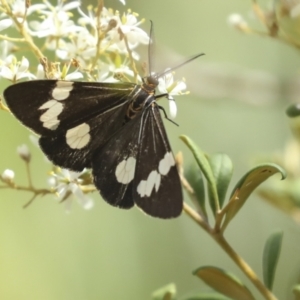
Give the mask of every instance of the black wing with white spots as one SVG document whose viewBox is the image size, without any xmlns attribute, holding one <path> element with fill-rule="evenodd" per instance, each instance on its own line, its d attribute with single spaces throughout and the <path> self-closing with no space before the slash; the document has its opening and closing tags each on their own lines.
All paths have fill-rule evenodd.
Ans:
<svg viewBox="0 0 300 300">
<path fill-rule="evenodd" d="M 182 195 L 179 177 L 171 150 L 158 107 L 155 101 L 155 89 L 158 83 L 157 78 L 149 77 L 141 86 L 130 83 L 101 83 L 75 82 L 55 80 L 41 80 L 19 83 L 9 87 L 3 92 L 8 106 L 13 114 L 25 125 L 41 136 L 39 142 L 43 151 L 54 164 L 76 171 L 80 171 L 84 168 L 92 168 L 95 185 L 104 199 L 112 205 L 122 208 L 130 208 L 135 204 L 146 213 L 152 216 L 162 218 L 172 218 L 178 216 L 182 209 Z"/>
<path fill-rule="evenodd" d="M 95 149 L 102 146 L 117 130 L 123 126 L 127 108 L 129 104 L 128 97 L 136 85 L 129 83 L 124 84 L 77 82 L 50 80 L 38 80 L 36 81 L 24 82 L 10 86 L 5 90 L 4 94 L 8 107 L 21 122 L 35 132 L 41 135 L 39 143 L 42 149 L 49 159 L 56 165 L 76 171 L 82 171 L 82 168 L 91 168 L 91 156 Z"/>
<path fill-rule="evenodd" d="M 131 121 L 126 124 L 117 132 L 112 137 L 105 145 L 105 146 L 95 151 L 92 161 L 93 176 L 95 185 L 104 199 L 112 205 L 122 208 L 129 208 L 134 205 L 133 190 L 133 179 L 135 175 L 137 155 L 139 146 L 138 140 L 141 121 L 141 113 Z"/>
<path fill-rule="evenodd" d="M 128 102 L 128 97 L 137 85 L 130 83 L 109 83 L 87 82 L 78 82 L 55 80 L 36 80 L 34 81 L 22 82 L 8 87 L 4 92 L 4 97 L 8 106 L 13 113 L 23 124 L 31 129 L 38 134 L 43 135 L 51 134 L 58 129 L 69 129 L 84 122 L 98 115 L 122 104 Z"/>
<path fill-rule="evenodd" d="M 104 147 L 96 151 L 95 155 L 92 160 L 92 165 L 95 185 L 99 190 L 103 198 L 112 205 L 124 208 L 130 208 L 134 203 L 145 212 L 150 215 L 162 218 L 168 218 L 177 217 L 182 212 L 182 194 L 180 181 L 175 162 L 167 137 L 158 107 L 154 102 L 123 127 L 106 143 Z"/>
<path fill-rule="evenodd" d="M 176 164 L 161 117 L 157 104 L 154 101 L 144 113 L 139 138 L 139 144 L 134 181 L 133 197 L 135 204 L 148 214 L 157 216 L 161 218 L 168 218 L 180 216 L 182 209 L 182 195 L 181 186 Z"/>
</svg>

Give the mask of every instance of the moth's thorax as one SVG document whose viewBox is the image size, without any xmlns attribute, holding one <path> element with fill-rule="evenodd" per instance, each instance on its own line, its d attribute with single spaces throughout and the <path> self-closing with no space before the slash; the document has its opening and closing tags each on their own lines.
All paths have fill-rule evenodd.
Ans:
<svg viewBox="0 0 300 300">
<path fill-rule="evenodd" d="M 132 99 L 129 105 L 127 112 L 127 118 L 132 119 L 136 116 L 137 113 L 141 111 L 144 107 L 150 105 L 155 99 L 155 91 L 157 84 L 156 85 L 157 80 L 153 78 L 153 83 L 151 83 L 148 79 L 153 77 L 148 77 L 146 81 L 141 85 L 137 85 L 131 93 L 130 96 L 131 100 Z"/>
</svg>

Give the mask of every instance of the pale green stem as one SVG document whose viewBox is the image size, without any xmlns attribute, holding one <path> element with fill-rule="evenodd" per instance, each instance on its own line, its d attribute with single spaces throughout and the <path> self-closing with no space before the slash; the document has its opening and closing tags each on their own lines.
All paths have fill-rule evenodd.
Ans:
<svg viewBox="0 0 300 300">
<path fill-rule="evenodd" d="M 249 279 L 261 294 L 267 300 L 278 300 L 263 284 L 255 273 L 251 268 L 233 249 L 228 243 L 224 237 L 221 232 L 216 232 L 211 229 L 208 224 L 204 222 L 197 212 L 193 210 L 190 206 L 185 203 L 183 208 L 186 214 L 192 219 L 208 233 L 211 235 L 211 236 L 218 244 L 227 254 Z"/>
</svg>

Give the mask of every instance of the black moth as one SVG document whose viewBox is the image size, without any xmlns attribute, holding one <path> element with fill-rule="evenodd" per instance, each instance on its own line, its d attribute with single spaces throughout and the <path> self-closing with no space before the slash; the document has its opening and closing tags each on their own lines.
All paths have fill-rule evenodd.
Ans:
<svg viewBox="0 0 300 300">
<path fill-rule="evenodd" d="M 155 95 L 155 90 L 158 84 L 158 79 L 161 75 L 145 77 L 143 84 L 123 83 L 78 82 L 56 80 L 40 80 L 18 83 L 7 88 L 4 92 L 6 102 L 12 113 L 25 125 L 40 135 L 39 143 L 42 150 L 54 164 L 75 171 L 81 171 L 85 168 L 92 168 L 94 183 L 103 198 L 111 205 L 126 209 L 131 208 L 135 204 L 147 214 L 159 218 L 173 218 L 179 216 L 182 210 L 183 200 L 180 181 L 175 162 L 159 110 L 156 99 L 167 95 Z"/>
</svg>

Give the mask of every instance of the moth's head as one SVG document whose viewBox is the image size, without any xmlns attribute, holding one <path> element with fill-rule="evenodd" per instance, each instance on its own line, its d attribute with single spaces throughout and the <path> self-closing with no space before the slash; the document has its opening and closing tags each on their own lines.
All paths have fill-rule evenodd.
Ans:
<svg viewBox="0 0 300 300">
<path fill-rule="evenodd" d="M 149 76 L 144 78 L 143 79 L 144 87 L 147 87 L 148 90 L 153 90 L 158 86 L 159 82 L 157 78 L 158 77 L 156 77 L 152 75 Z"/>
</svg>

